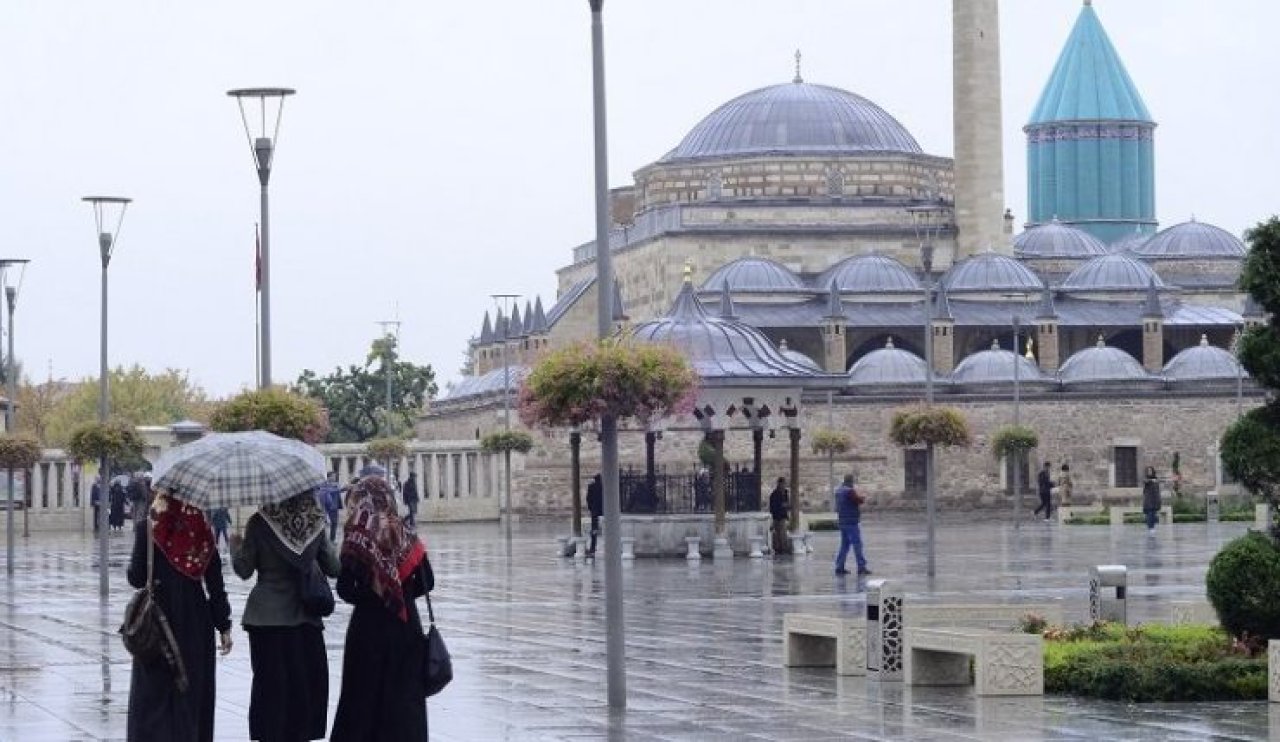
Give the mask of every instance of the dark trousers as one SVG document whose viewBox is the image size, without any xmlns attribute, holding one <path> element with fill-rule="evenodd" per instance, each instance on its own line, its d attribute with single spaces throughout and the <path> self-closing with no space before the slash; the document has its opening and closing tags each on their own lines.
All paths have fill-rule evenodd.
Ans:
<svg viewBox="0 0 1280 742">
<path fill-rule="evenodd" d="M 774 519 L 772 522 L 772 549 L 775 555 L 790 553 L 792 549 L 788 532 L 789 521 L 784 518 L 782 519 Z"/>
<path fill-rule="evenodd" d="M 416 512 L 418 505 L 417 501 L 411 501 L 406 503 L 406 516 L 405 520 L 406 524 L 412 527 L 416 526 Z"/>
<path fill-rule="evenodd" d="M 328 517 L 330 526 L 329 531 L 330 541 L 336 543 L 336 532 L 339 518 L 337 512 L 328 513 Z"/>
<path fill-rule="evenodd" d="M 1146 525 L 1149 530 L 1153 530 L 1157 524 L 1159 511 L 1155 510 L 1144 510 Z"/>
<path fill-rule="evenodd" d="M 590 522 L 590 541 L 586 553 L 588 555 L 593 555 L 596 549 L 598 536 L 600 531 L 599 526 L 599 522 L 600 516 L 592 514 Z"/>
<path fill-rule="evenodd" d="M 92 507 L 93 511 L 93 530 L 96 535 L 99 532 L 100 526 L 100 506 L 95 505 Z"/>
<path fill-rule="evenodd" d="M 1050 519 L 1051 503 L 1051 496 L 1049 492 L 1039 492 L 1040 505 L 1035 509 L 1034 514 L 1038 514 L 1043 510 L 1045 514 L 1045 519 Z"/>
</svg>

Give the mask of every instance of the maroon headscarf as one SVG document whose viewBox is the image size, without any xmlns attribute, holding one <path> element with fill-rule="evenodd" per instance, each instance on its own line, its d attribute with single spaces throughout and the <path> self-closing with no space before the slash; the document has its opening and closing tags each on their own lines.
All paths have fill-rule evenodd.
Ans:
<svg viewBox="0 0 1280 742">
<path fill-rule="evenodd" d="M 215 552 L 215 543 L 212 531 L 202 511 L 167 492 L 162 490 L 157 493 L 149 512 L 155 544 L 176 571 L 193 580 L 201 580 Z"/>
<path fill-rule="evenodd" d="M 368 573 L 371 587 L 386 609 L 404 622 L 408 617 L 402 582 L 417 569 L 427 553 L 423 541 L 404 525 L 395 508 L 393 489 L 383 477 L 365 477 L 350 491 L 349 504 L 350 514 L 344 528 L 344 539 L 339 559 L 346 565 L 361 568 Z"/>
</svg>

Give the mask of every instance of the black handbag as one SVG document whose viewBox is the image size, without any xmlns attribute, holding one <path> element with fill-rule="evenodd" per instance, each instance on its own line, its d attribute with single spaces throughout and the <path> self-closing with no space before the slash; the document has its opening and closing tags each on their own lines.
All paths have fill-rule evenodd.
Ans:
<svg viewBox="0 0 1280 742">
<path fill-rule="evenodd" d="M 424 591 L 428 609 L 429 623 L 428 630 L 424 637 L 424 650 L 421 673 L 425 698 L 434 696 L 444 689 L 453 679 L 453 673 L 450 654 L 439 631 L 436 627 L 429 592 Z M 425 589 L 425 577 L 423 577 Z"/>
<path fill-rule="evenodd" d="M 322 618 L 331 615 L 335 608 L 335 598 L 327 577 L 323 574 L 314 558 L 300 572 L 301 599 L 304 609 L 310 615 Z"/>
<path fill-rule="evenodd" d="M 150 518 L 147 516 L 147 574 L 145 586 L 137 591 L 126 606 L 123 622 L 119 629 L 126 650 L 140 662 L 147 665 L 163 663 L 169 667 L 174 676 L 175 684 L 180 693 L 187 693 L 189 682 L 184 662 L 175 636 L 163 610 L 156 600 L 154 574 L 154 543 Z"/>
</svg>

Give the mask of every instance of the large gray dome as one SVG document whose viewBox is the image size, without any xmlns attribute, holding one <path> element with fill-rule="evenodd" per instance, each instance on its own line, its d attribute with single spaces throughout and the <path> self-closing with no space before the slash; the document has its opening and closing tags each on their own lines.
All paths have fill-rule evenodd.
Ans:
<svg viewBox="0 0 1280 742">
<path fill-rule="evenodd" d="M 876 254 L 868 254 L 845 259 L 825 271 L 819 280 L 818 285 L 826 287 L 834 280 L 838 289 L 842 292 L 857 293 L 916 293 L 922 290 L 919 280 L 905 265 L 888 256 Z"/>
<path fill-rule="evenodd" d="M 753 378 L 780 379 L 799 379 L 815 377 L 814 370 L 786 357 L 761 333 L 753 327 L 733 320 L 714 317 L 708 314 L 694 295 L 690 283 L 686 282 L 667 316 L 641 323 L 632 330 L 631 337 L 641 342 L 666 343 L 675 347 L 686 356 L 701 378 L 729 378 L 737 380 L 748 380 Z"/>
<path fill-rule="evenodd" d="M 1224 349 L 1209 344 L 1207 337 L 1202 335 L 1199 345 L 1190 347 L 1178 353 L 1164 367 L 1164 375 L 1173 381 L 1214 380 L 1234 380 L 1239 375 L 1247 378 L 1248 374 L 1240 366 L 1232 353 Z"/>
<path fill-rule="evenodd" d="M 1188 222 L 1172 226 L 1161 231 L 1133 251 L 1144 258 L 1227 258 L 1242 259 L 1248 253 L 1245 245 L 1233 235 L 1221 228 L 1192 220 Z"/>
<path fill-rule="evenodd" d="M 919 144 L 897 120 L 874 103 L 855 94 L 835 88 L 799 82 L 791 82 L 759 89 L 740 96 L 724 104 L 698 123 L 662 161 L 768 154 L 811 154 L 922 153 Z"/>
<path fill-rule="evenodd" d="M 941 279 L 948 293 L 981 292 L 1008 292 L 1041 294 L 1044 285 L 1041 279 L 1029 268 L 1013 258 L 997 253 L 981 253 L 954 265 Z"/>
<path fill-rule="evenodd" d="M 1136 359 L 1124 351 L 1117 348 L 1106 346 L 1103 340 L 1099 339 L 1096 346 L 1078 351 L 1064 362 L 1059 371 L 1059 377 L 1065 385 L 1084 383 L 1137 381 L 1150 380 L 1150 376 Z"/>
<path fill-rule="evenodd" d="M 706 279 L 701 288 L 705 291 L 720 291 L 726 288 L 734 292 L 786 292 L 804 289 L 802 281 L 784 266 L 769 259 L 758 257 L 743 257 L 721 266 Z"/>
<path fill-rule="evenodd" d="M 1127 254 L 1111 254 L 1091 259 L 1074 270 L 1062 284 L 1062 289 L 1069 291 L 1136 291 L 1147 290 L 1153 279 L 1157 289 L 1167 288 L 1165 284 L 1151 267 Z"/>
<path fill-rule="evenodd" d="M 955 368 L 951 376 L 951 381 L 960 385 L 1013 383 L 1015 376 L 1015 361 L 1017 365 L 1017 374 L 1020 382 L 1041 382 L 1046 380 L 1037 365 L 1027 358 L 1015 354 L 1011 351 L 1000 349 L 997 342 L 993 342 L 992 348 L 975 353 L 962 360 Z"/>
<path fill-rule="evenodd" d="M 1024 258 L 1062 258 L 1073 259 L 1088 258 L 1107 254 L 1108 250 L 1102 242 L 1085 231 L 1066 225 L 1055 219 L 1051 222 L 1025 230 L 1014 239 L 1015 254 Z"/>
<path fill-rule="evenodd" d="M 891 337 L 884 348 L 872 351 L 853 364 L 848 373 L 848 384 L 854 386 L 889 386 L 923 384 L 927 382 L 927 368 L 924 360 L 911 352 L 896 348 Z"/>
</svg>

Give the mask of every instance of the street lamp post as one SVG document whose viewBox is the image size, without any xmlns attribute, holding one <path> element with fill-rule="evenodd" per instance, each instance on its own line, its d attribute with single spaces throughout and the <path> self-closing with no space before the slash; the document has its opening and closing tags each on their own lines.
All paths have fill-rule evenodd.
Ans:
<svg viewBox="0 0 1280 742">
<path fill-rule="evenodd" d="M 285 97 L 295 94 L 295 90 L 287 88 L 245 88 L 229 90 L 226 95 L 236 98 L 260 183 L 260 219 L 261 223 L 259 272 L 260 280 L 260 308 L 261 312 L 259 361 L 260 365 L 259 389 L 271 387 L 270 252 L 269 206 L 268 187 Z M 257 100 L 257 116 L 253 115 L 253 100 Z M 256 119 L 259 126 L 254 127 L 250 119 Z M 246 100 L 250 103 L 250 111 L 246 112 Z"/>
<path fill-rule="evenodd" d="M 606 652 L 608 705 L 616 710 L 626 707 L 624 607 L 621 582 L 622 578 L 617 420 L 613 415 L 605 414 L 600 419 L 601 462 L 603 490 L 606 594 Z M 593 72 L 593 109 L 595 192 L 598 335 L 602 341 L 613 333 L 613 277 L 609 239 L 610 222 L 608 196 L 607 131 L 605 92 L 602 9 L 604 0 L 590 0 Z"/>
<path fill-rule="evenodd" d="M 111 196 L 92 196 L 81 199 L 93 206 L 101 266 L 101 317 L 100 340 L 99 422 L 106 423 L 109 415 L 108 336 L 108 267 L 122 227 L 124 217 L 131 199 Z M 107 501 L 110 472 L 110 460 L 104 456 L 100 462 L 99 516 L 98 521 L 99 540 L 100 594 L 105 601 L 109 593 Z M 113 214 L 115 225 L 111 224 Z"/>
<path fill-rule="evenodd" d="M 936 206 L 910 207 L 920 247 L 921 263 L 923 269 L 924 287 L 924 349 L 926 368 L 926 403 L 931 407 L 934 402 L 934 368 L 932 331 L 933 307 L 933 285 L 932 276 L 934 252 L 933 240 L 941 230 L 943 208 Z M 936 574 L 936 494 L 934 478 L 934 444 L 926 443 L 926 472 L 927 576 L 932 577 Z"/>
<path fill-rule="evenodd" d="M 1020 359 L 1019 348 L 1020 318 L 1016 313 L 1012 315 L 1013 338 L 1013 362 L 1014 366 L 1013 385 L 1013 423 L 1015 427 L 1020 425 Z M 1026 453 L 1020 449 L 1014 456 L 1014 481 L 1015 519 L 1016 527 L 1020 527 L 1021 519 L 1023 457 Z"/>
<path fill-rule="evenodd" d="M 512 332 L 515 328 L 511 327 L 510 316 L 510 309 L 521 296 L 516 294 L 491 294 L 498 308 L 500 329 L 498 337 L 501 343 L 501 357 L 503 368 L 503 390 L 502 399 L 504 432 L 510 432 L 510 371 L 508 349 L 508 342 Z M 504 482 L 505 492 L 503 510 L 507 517 L 507 525 L 510 526 L 512 499 L 510 449 L 504 449 Z"/>
<path fill-rule="evenodd" d="M 15 315 L 17 296 L 25 266 L 29 261 L 24 259 L 0 259 L 0 271 L 3 271 L 5 279 L 5 292 L 9 315 L 9 330 L 7 366 L 6 370 L 8 403 L 5 412 L 5 429 L 8 434 L 14 434 L 16 425 L 16 415 L 15 408 L 17 393 L 15 358 L 14 353 Z M 15 547 L 14 542 L 14 501 L 15 489 L 13 468 L 7 470 L 8 508 L 6 528 L 7 543 L 6 572 L 11 578 L 14 574 Z M 20 268 L 20 276 L 16 286 L 8 283 L 8 269 L 15 266 Z"/>
</svg>

